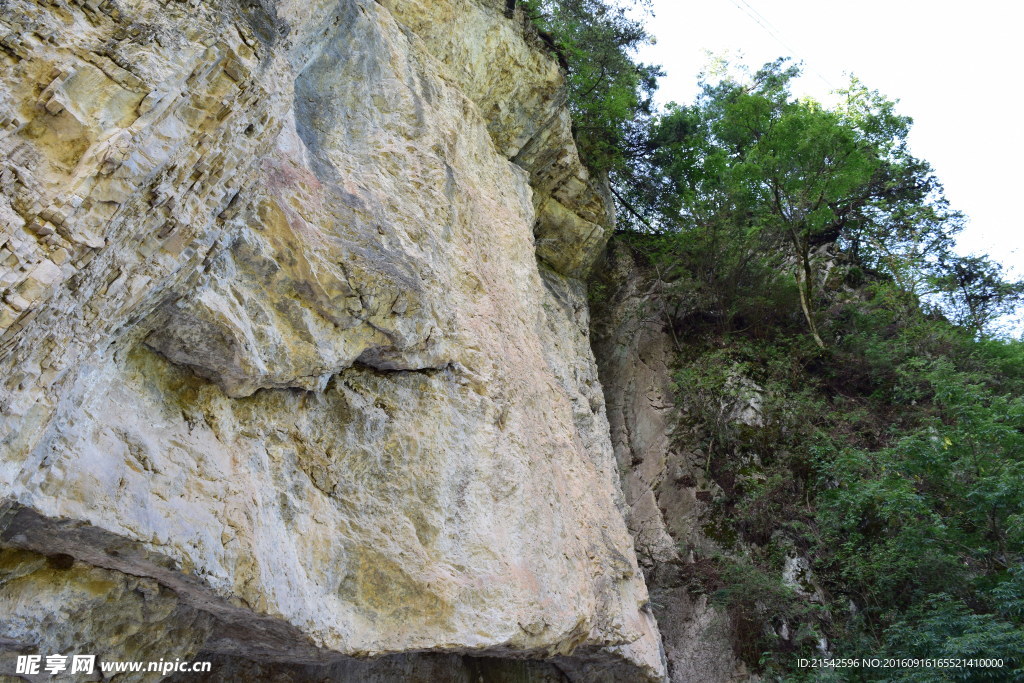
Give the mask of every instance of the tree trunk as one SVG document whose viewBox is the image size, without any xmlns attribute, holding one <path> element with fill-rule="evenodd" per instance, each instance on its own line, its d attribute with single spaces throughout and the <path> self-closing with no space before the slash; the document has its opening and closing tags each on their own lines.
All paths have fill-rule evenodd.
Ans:
<svg viewBox="0 0 1024 683">
<path fill-rule="evenodd" d="M 809 240 L 802 240 L 794 229 L 791 234 L 797 261 L 796 276 L 802 309 L 811 334 L 818 347 L 824 349 L 825 345 L 819 334 L 813 317 L 812 310 L 813 279 L 810 261 L 810 253 Z"/>
</svg>

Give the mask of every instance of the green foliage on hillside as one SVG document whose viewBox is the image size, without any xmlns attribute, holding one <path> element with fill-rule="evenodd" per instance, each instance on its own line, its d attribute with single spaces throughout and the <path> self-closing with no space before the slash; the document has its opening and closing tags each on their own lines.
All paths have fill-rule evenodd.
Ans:
<svg viewBox="0 0 1024 683">
<path fill-rule="evenodd" d="M 810 675 L 796 667 L 797 656 L 820 656 L 823 641 L 835 657 L 997 657 L 1006 665 L 992 679 L 1024 678 L 1024 582 L 1024 344 L 990 336 L 993 318 L 1018 304 L 1024 285 L 1007 281 L 987 257 L 960 257 L 951 250 L 963 216 L 950 209 L 929 164 L 912 156 L 905 145 L 910 121 L 896 113 L 894 104 L 854 80 L 836 109 L 792 97 L 788 87 L 799 72 L 781 59 L 752 74 L 740 71 L 706 84 L 693 106 L 673 106 L 652 121 L 648 150 L 633 166 L 638 181 L 626 188 L 625 224 L 673 299 L 670 326 L 679 346 L 680 440 L 707 453 L 708 533 L 719 545 L 701 588 L 731 613 L 739 652 L 752 667 L 787 679 Z M 783 566 L 796 558 L 809 562 L 808 585 L 796 586 L 783 580 Z M 729 406 L 749 400 L 756 393 L 757 419 L 739 420 Z M 884 671 L 897 680 L 932 680 L 935 670 Z M 876 680 L 883 672 L 844 672 L 841 679 Z M 959 670 L 948 677 L 985 678 L 985 672 Z"/>
<path fill-rule="evenodd" d="M 1008 282 L 986 257 L 960 257 L 951 250 L 963 217 L 950 209 L 928 164 L 910 155 L 905 142 L 910 123 L 889 101 L 854 81 L 836 110 L 790 96 L 789 85 L 798 72 L 780 59 L 753 74 L 738 73 L 707 84 L 694 106 L 673 106 L 652 122 L 649 152 L 642 161 L 646 181 L 627 188 L 633 245 L 645 255 L 672 300 L 670 326 L 679 350 L 680 441 L 707 454 L 707 534 L 719 544 L 701 588 L 731 613 L 739 652 L 750 665 L 778 677 L 801 678 L 797 656 L 820 657 L 823 641 L 835 657 L 997 657 L 1005 661 L 992 680 L 1024 678 L 1024 568 L 1024 343 L 994 338 L 989 332 L 994 317 L 1019 302 L 1024 284 Z M 783 567 L 799 558 L 810 564 L 804 586 L 783 581 Z M 892 680 L 932 680 L 935 670 L 885 671 Z M 842 679 L 876 680 L 883 672 L 843 672 Z M 748 403 L 757 419 L 741 419 L 733 408 Z M 985 672 L 959 671 L 948 677 L 985 678 Z"/>
<path fill-rule="evenodd" d="M 833 309 L 836 320 L 829 328 L 832 343 L 824 350 L 809 342 L 796 318 L 760 335 L 741 330 L 727 333 L 694 319 L 672 319 L 681 342 L 677 378 L 682 415 L 678 439 L 707 453 L 707 488 L 714 495 L 703 515 L 722 552 L 709 557 L 716 569 L 701 588 L 733 614 L 740 652 L 750 664 L 779 676 L 798 677 L 797 656 L 817 656 L 822 635 L 835 657 L 999 657 L 1006 663 L 992 680 L 1018 680 L 1024 674 L 1024 343 L 976 338 L 941 318 L 924 316 L 893 284 L 882 279 Z M 786 556 L 808 558 L 814 583 L 801 594 L 781 580 Z M 752 391 L 757 395 L 757 420 L 737 420 L 727 407 L 749 400 Z M 884 672 L 898 680 L 934 680 L 935 670 Z M 844 673 L 844 680 L 876 680 L 883 672 Z M 981 673 L 960 671 L 949 678 L 984 679 Z"/>
<path fill-rule="evenodd" d="M 580 148 L 594 169 L 609 172 L 619 211 L 619 232 L 643 257 L 668 299 L 666 324 L 677 346 L 680 448 L 699 448 L 705 459 L 703 530 L 718 549 L 704 556 L 694 547 L 694 586 L 731 613 L 737 650 L 749 665 L 775 679 L 828 678 L 796 667 L 798 656 L 822 656 L 823 643 L 832 657 L 1003 658 L 1002 670 L 944 670 L 943 680 L 1022 680 L 1024 668 L 1024 343 L 998 337 L 993 323 L 1022 303 L 1024 282 L 1010 282 L 987 256 L 958 256 L 952 247 L 965 218 L 950 207 L 930 166 L 907 149 L 910 119 L 897 113 L 896 105 L 854 78 L 833 109 L 790 94 L 799 69 L 781 59 L 753 72 L 725 66 L 705 81 L 696 102 L 653 112 L 650 102 L 658 70 L 635 64 L 630 51 L 649 37 L 628 13 L 601 0 L 530 0 L 532 18 L 551 38 L 568 65 L 570 97 Z M 936 680 L 935 668 L 836 673 L 837 680 Z M 795 580 L 783 581 L 783 567 L 807 562 Z"/>
</svg>

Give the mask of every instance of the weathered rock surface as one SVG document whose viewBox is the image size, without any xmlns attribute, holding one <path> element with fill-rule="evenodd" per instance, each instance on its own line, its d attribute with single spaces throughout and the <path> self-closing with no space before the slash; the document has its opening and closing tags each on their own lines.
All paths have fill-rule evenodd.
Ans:
<svg viewBox="0 0 1024 683">
<path fill-rule="evenodd" d="M 657 280 L 625 243 L 612 242 L 601 275 L 601 288 L 607 299 L 595 307 L 592 339 L 606 396 L 614 451 L 622 476 L 629 528 L 635 539 L 637 554 L 651 593 L 651 603 L 661 631 L 672 683 L 744 680 L 750 677 L 733 652 L 728 614 L 708 602 L 693 579 L 701 569 L 693 554 L 708 556 L 717 546 L 702 532 L 706 522 L 698 492 L 707 487 L 702 453 L 672 439 L 679 419 L 671 363 L 675 351 L 663 283 Z"/>
<path fill-rule="evenodd" d="M 207 656 L 222 664 L 220 679 L 308 680 L 314 673 L 333 680 L 405 680 L 416 670 L 436 680 L 476 680 L 482 667 L 513 680 L 659 680 L 665 673 L 659 638 L 626 526 L 602 394 L 588 340 L 588 309 L 580 280 L 603 246 L 611 223 L 607 195 L 580 163 L 571 136 L 558 67 L 502 3 L 469 0 L 299 1 L 6 0 L 0 18 L 0 320 L 0 647 L 5 668 L 15 652 L 91 652 L 112 660 Z M 553 659 L 531 665 L 466 656 Z M 367 664 L 346 657 L 387 656 Z"/>
</svg>

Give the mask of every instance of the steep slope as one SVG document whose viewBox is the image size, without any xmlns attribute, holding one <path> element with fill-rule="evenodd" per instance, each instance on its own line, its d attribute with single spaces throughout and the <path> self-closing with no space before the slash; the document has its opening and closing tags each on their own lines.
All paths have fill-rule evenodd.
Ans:
<svg viewBox="0 0 1024 683">
<path fill-rule="evenodd" d="M 539 50 L 520 16 L 506 17 L 504 3 L 345 0 L 327 3 L 12 2 L 0 19 L 0 151 L 9 162 L 0 175 L 2 365 L 0 646 L 4 671 L 16 652 L 93 652 L 105 660 L 213 657 L 220 677 L 275 676 L 274 667 L 320 667 L 335 679 L 396 680 L 417 669 L 459 681 L 480 667 L 450 654 L 559 659 L 527 673 L 580 680 L 659 680 L 664 671 L 657 631 L 623 517 L 603 398 L 589 344 L 587 305 L 580 280 L 605 242 L 611 220 L 607 196 L 578 162 L 556 62 Z M 405 659 L 359 663 L 345 657 L 396 654 Z"/>
</svg>

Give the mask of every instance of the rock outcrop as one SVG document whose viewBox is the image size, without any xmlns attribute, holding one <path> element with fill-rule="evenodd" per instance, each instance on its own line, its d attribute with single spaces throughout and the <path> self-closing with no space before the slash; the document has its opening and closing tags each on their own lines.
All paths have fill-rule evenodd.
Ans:
<svg viewBox="0 0 1024 683">
<path fill-rule="evenodd" d="M 601 388 L 590 347 L 583 277 L 607 240 L 612 219 L 607 193 L 578 160 L 563 99 L 562 74 L 520 16 L 506 17 L 505 3 L 476 0 L 223 0 L 6 0 L 0 18 L 0 361 L 0 672 L 11 673 L 15 653 L 92 653 L 107 661 L 206 657 L 216 664 L 211 680 L 410 680 L 411 672 L 432 680 L 661 680 L 665 671 L 658 633 L 628 532 Z"/>
<path fill-rule="evenodd" d="M 750 676 L 734 654 L 729 616 L 710 602 L 696 579 L 702 568 L 695 555 L 707 557 L 718 547 L 705 535 L 706 507 L 699 494 L 709 487 L 705 472 L 705 456 L 697 449 L 676 437 L 680 416 L 676 403 L 672 360 L 677 352 L 672 334 L 673 311 L 667 308 L 673 297 L 665 296 L 665 286 L 643 262 L 643 256 L 624 243 L 616 241 L 609 246 L 607 262 L 603 264 L 598 285 L 604 297 L 594 310 L 593 342 L 607 401 L 607 412 L 627 506 L 627 520 L 651 595 L 651 603 L 661 631 L 672 683 L 743 680 Z"/>
</svg>

